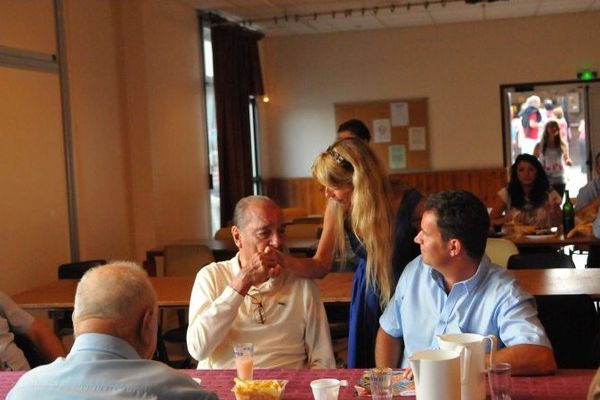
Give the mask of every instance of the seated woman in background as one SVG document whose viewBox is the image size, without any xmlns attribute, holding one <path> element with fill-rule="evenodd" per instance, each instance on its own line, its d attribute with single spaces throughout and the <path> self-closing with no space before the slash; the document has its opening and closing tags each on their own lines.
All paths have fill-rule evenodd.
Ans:
<svg viewBox="0 0 600 400">
<path fill-rule="evenodd" d="M 498 193 L 498 197 L 490 212 L 490 218 L 493 225 L 502 225 L 509 222 L 525 225 L 534 225 L 538 227 L 546 227 L 559 225 L 561 218 L 560 205 L 562 198 L 550 185 L 545 172 L 537 158 L 529 154 L 520 154 L 511 167 L 510 179 L 507 187 L 501 189 Z"/>
<path fill-rule="evenodd" d="M 561 135 L 560 128 L 558 122 L 554 120 L 551 120 L 546 123 L 543 135 L 541 141 L 534 147 L 534 156 L 538 158 L 543 166 L 550 184 L 558 193 L 562 197 L 566 186 L 564 174 L 565 174 L 564 165 L 572 165 L 567 144 Z"/>
</svg>

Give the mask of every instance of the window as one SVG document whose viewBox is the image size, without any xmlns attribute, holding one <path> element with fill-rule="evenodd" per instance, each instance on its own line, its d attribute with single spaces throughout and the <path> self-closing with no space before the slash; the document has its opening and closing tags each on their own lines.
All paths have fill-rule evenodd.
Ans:
<svg viewBox="0 0 600 400">
<path fill-rule="evenodd" d="M 220 227 L 220 216 L 221 212 L 220 205 L 219 165 L 218 134 L 214 80 L 213 57 L 211 34 L 211 25 L 219 22 L 213 22 L 214 16 L 207 14 L 201 14 L 201 33 L 203 57 L 204 77 L 205 107 L 208 156 L 211 218 L 211 229 L 214 234 Z M 254 195 L 262 193 L 262 181 L 260 173 L 260 151 L 258 113 L 257 100 L 253 95 L 248 100 L 248 109 L 250 121 L 253 191 Z"/>
</svg>

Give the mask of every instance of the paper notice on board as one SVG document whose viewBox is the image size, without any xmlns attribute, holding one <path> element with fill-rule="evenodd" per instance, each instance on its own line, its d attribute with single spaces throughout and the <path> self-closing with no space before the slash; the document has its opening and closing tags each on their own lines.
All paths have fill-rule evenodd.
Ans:
<svg viewBox="0 0 600 400">
<path fill-rule="evenodd" d="M 392 126 L 405 126 L 409 125 L 409 114 L 408 103 L 404 102 L 399 102 L 395 103 L 390 103 L 390 111 L 392 123 Z"/>
<path fill-rule="evenodd" d="M 374 143 L 387 143 L 391 141 L 391 128 L 390 119 L 375 119 L 373 121 Z"/>
<path fill-rule="evenodd" d="M 408 132 L 409 146 L 409 151 L 419 151 L 426 150 L 426 136 L 425 127 L 410 127 Z"/>
<path fill-rule="evenodd" d="M 405 169 L 406 167 L 406 152 L 405 145 L 401 144 L 397 145 L 392 145 L 388 146 L 388 154 L 389 168 L 390 170 Z"/>
</svg>

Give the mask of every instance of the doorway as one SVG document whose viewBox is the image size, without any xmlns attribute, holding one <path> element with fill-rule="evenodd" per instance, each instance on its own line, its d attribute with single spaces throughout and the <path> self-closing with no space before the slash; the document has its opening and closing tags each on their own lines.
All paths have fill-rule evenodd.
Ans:
<svg viewBox="0 0 600 400">
<path fill-rule="evenodd" d="M 533 153 L 535 144 L 541 140 L 546 122 L 553 119 L 557 121 L 561 127 L 561 136 L 565 142 L 572 165 L 565 165 L 564 173 L 566 188 L 569 192 L 570 197 L 576 197 L 579 190 L 592 176 L 592 155 L 600 151 L 600 133 L 593 131 L 600 123 L 600 81 L 566 81 L 558 82 L 502 85 L 501 90 L 504 154 L 505 165 L 509 167 L 520 153 Z M 539 125 L 537 134 L 531 134 L 524 117 L 528 115 L 526 109 L 529 100 L 535 100 L 536 95 L 539 100 Z"/>
</svg>

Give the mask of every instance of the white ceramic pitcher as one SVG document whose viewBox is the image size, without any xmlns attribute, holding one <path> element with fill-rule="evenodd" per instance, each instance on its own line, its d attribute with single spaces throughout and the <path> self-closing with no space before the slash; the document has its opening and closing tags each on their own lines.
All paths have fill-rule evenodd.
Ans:
<svg viewBox="0 0 600 400">
<path fill-rule="evenodd" d="M 496 338 L 492 335 L 485 336 L 471 333 L 454 334 L 438 335 L 437 339 L 441 349 L 457 351 L 461 354 L 461 363 L 462 373 L 465 378 L 462 384 L 462 393 L 461 400 L 485 400 L 486 396 L 486 392 L 485 369 L 486 369 L 485 358 L 486 349 L 485 344 L 486 339 L 490 342 L 490 365 L 493 365 L 493 356 L 496 345 Z"/>
<path fill-rule="evenodd" d="M 413 353 L 409 358 L 409 361 L 414 375 L 416 391 L 416 396 L 418 400 L 437 400 L 441 399 L 450 400 L 461 400 L 461 380 L 460 353 L 456 351 L 446 350 L 426 350 Z"/>
</svg>

